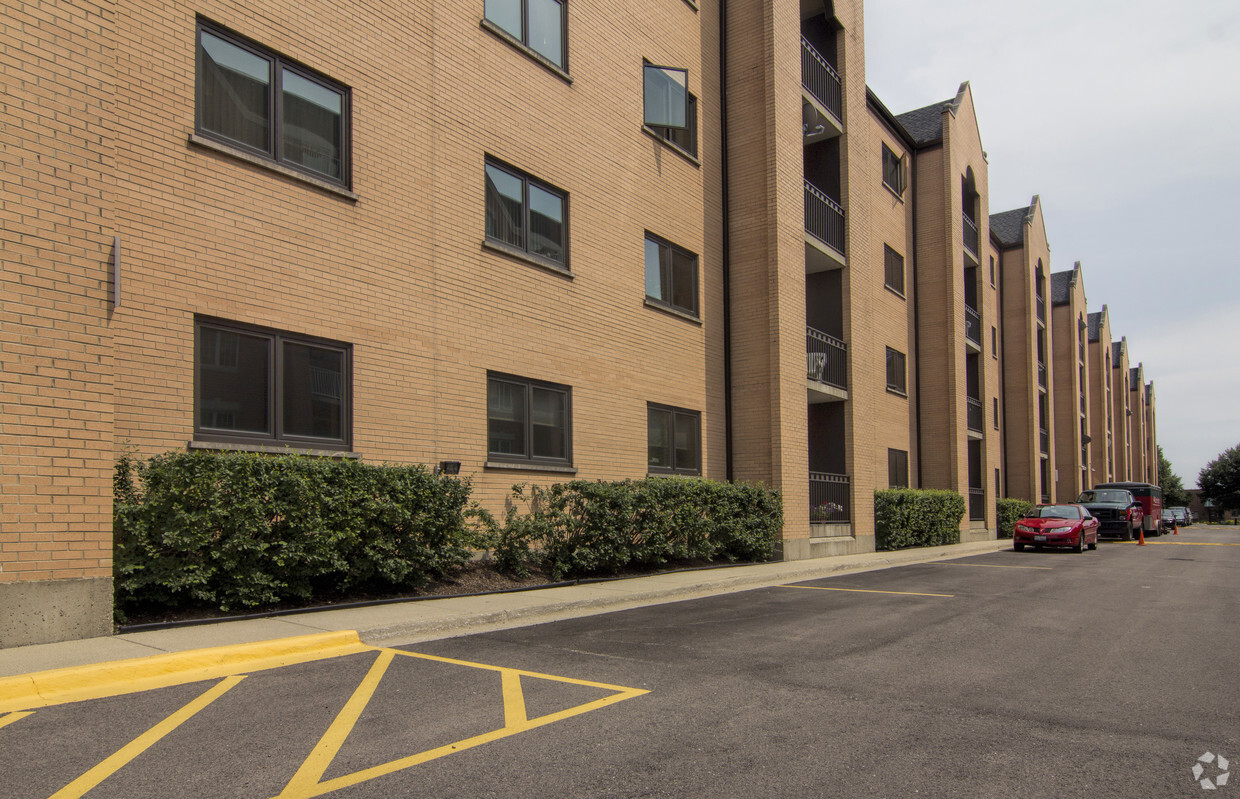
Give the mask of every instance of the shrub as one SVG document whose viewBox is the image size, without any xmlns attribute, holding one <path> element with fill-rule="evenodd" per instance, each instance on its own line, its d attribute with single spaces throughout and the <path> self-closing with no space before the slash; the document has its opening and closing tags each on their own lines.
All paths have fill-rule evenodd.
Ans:
<svg viewBox="0 0 1240 799">
<path fill-rule="evenodd" d="M 225 611 L 350 590 L 413 588 L 457 570 L 470 558 L 463 509 L 471 491 L 467 481 L 430 474 L 424 466 L 376 466 L 349 460 L 228 452 L 172 452 L 136 464 L 128 455 L 118 460 L 114 483 L 114 571 L 117 610 L 140 605 L 174 608 L 207 604 Z"/>
<path fill-rule="evenodd" d="M 574 481 L 544 489 L 513 487 L 513 498 L 528 509 L 523 513 L 510 506 L 502 526 L 486 515 L 481 518 L 492 543 L 497 564 L 510 571 L 525 572 L 531 562 L 547 566 L 553 578 L 616 573 L 625 568 L 646 568 L 688 559 L 757 561 L 772 560 L 782 521 L 782 505 L 778 493 L 752 484 L 730 484 L 701 479 L 647 478 L 639 481 L 607 482 Z"/>
<path fill-rule="evenodd" d="M 959 494 L 952 491 L 901 489 L 875 491 L 876 549 L 881 550 L 893 550 L 914 547 L 935 546 L 960 543 L 959 525 L 965 513 L 965 499 Z"/>
<path fill-rule="evenodd" d="M 1033 503 L 1021 499 L 1003 498 L 997 502 L 998 518 L 998 539 L 1011 539 L 1014 534 L 1014 525 L 1017 520 L 1027 515 L 1034 507 Z"/>
</svg>

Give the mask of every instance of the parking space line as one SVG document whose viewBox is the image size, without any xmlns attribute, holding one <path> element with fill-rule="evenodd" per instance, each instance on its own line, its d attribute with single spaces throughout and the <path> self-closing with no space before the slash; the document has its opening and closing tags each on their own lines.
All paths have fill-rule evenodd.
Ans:
<svg viewBox="0 0 1240 799">
<path fill-rule="evenodd" d="M 1193 546 L 1218 546 L 1231 547 L 1240 546 L 1240 543 L 1212 542 L 1185 542 L 1163 541 L 1146 541 L 1144 545 Z M 1132 544 L 1133 542 L 1120 542 Z"/>
<path fill-rule="evenodd" d="M 956 595 L 947 594 L 907 592 L 860 589 L 798 585 L 780 585 L 775 587 L 847 592 L 886 594 L 913 596 L 922 596 L 933 597 L 952 598 Z"/>
<path fill-rule="evenodd" d="M 285 788 L 275 799 L 308 799 L 412 767 L 423 763 L 648 693 L 646 689 L 638 689 L 398 650 L 379 649 L 381 654 L 338 716 Z M 325 781 L 320 780 L 356 724 L 391 662 L 397 655 L 498 672 L 500 676 L 505 718 L 504 726 L 489 732 Z M 522 676 L 592 687 L 616 692 L 606 697 L 532 719 L 528 718 L 521 682 Z"/>
<path fill-rule="evenodd" d="M 144 752 L 244 679 L 244 675 L 236 675 L 225 678 L 174 713 L 163 720 L 53 795 L 49 799 L 78 799 Z"/>
<path fill-rule="evenodd" d="M 34 711 L 26 711 L 24 712 L 14 712 L 3 715 L 0 715 L 0 729 L 27 716 L 31 715 Z"/>
<path fill-rule="evenodd" d="M 1009 565 L 987 564 L 959 563 L 950 563 L 946 562 L 937 565 L 969 567 L 994 568 L 1014 569 L 1037 570 L 1053 570 L 1053 567 L 1037 566 L 1017 566 Z"/>
</svg>

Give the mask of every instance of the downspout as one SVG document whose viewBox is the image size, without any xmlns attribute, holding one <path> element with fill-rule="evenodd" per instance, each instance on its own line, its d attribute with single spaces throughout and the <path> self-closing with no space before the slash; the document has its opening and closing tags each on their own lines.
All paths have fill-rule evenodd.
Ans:
<svg viewBox="0 0 1240 799">
<path fill-rule="evenodd" d="M 917 152 L 915 147 L 910 147 L 909 198 L 913 208 L 912 218 L 913 284 L 914 340 L 914 358 L 917 365 L 915 381 L 916 398 L 914 403 L 916 428 L 917 458 L 916 472 L 918 489 L 924 488 L 922 463 L 923 459 L 922 395 L 921 377 L 920 340 L 921 336 L 919 307 L 920 295 L 918 280 L 917 235 L 917 211 L 915 197 L 915 163 Z"/>
<path fill-rule="evenodd" d="M 725 476 L 728 483 L 734 479 L 733 456 L 733 404 L 732 399 L 730 265 L 730 222 L 727 117 L 726 34 L 726 0 L 719 0 L 719 60 L 720 112 L 722 234 L 722 253 L 721 262 L 722 284 L 724 408 L 725 442 Z"/>
<path fill-rule="evenodd" d="M 1003 479 L 1002 483 L 1006 486 L 1009 473 L 1009 451 L 1008 440 L 1009 426 L 1006 419 L 1006 402 L 1007 398 L 1006 385 L 1006 326 L 1003 322 L 1004 296 L 1005 281 L 1002 274 L 1003 268 L 1002 264 L 1003 250 L 1000 249 L 998 269 L 996 277 L 998 292 L 998 301 L 997 318 L 999 322 L 1000 366 L 1000 394 L 1003 398 L 1003 411 L 1004 417 L 1001 427 L 1001 434 Z"/>
</svg>

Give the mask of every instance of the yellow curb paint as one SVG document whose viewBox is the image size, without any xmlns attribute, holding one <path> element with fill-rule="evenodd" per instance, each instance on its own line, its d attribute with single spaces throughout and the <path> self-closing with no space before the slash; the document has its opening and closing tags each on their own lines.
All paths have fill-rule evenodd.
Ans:
<svg viewBox="0 0 1240 799">
<path fill-rule="evenodd" d="M 986 564 L 956 563 L 943 563 L 938 565 L 984 568 L 1020 569 L 1029 570 L 1053 570 L 1053 567 L 1027 566 L 1014 566 L 1008 565 Z"/>
<path fill-rule="evenodd" d="M 33 710 L 29 712 L 15 712 L 0 716 L 0 729 L 23 718 L 32 714 Z"/>
<path fill-rule="evenodd" d="M 195 650 L 46 671 L 0 679 L 0 712 L 26 710 L 66 703 L 115 696 L 375 650 L 361 643 L 356 631 L 339 631 L 259 642 Z"/>
<path fill-rule="evenodd" d="M 382 653 L 340 713 L 287 786 L 275 799 L 308 799 L 390 774 L 436 759 L 649 693 L 645 690 L 533 672 L 399 650 L 381 649 Z M 344 743 L 375 691 L 394 655 L 494 671 L 500 674 L 506 726 L 489 732 L 325 781 L 319 781 Z M 532 719 L 528 718 L 520 680 L 524 676 L 614 691 L 613 695 Z"/>
<path fill-rule="evenodd" d="M 242 680 L 245 676 L 231 676 L 224 679 L 97 765 L 50 797 L 50 799 L 78 799 L 96 787 L 104 780 L 129 763 L 193 716 L 216 700 Z"/>
<path fill-rule="evenodd" d="M 952 598 L 955 596 L 948 594 L 907 592 L 841 588 L 812 586 L 794 585 L 781 585 L 774 587 L 793 588 L 815 590 L 849 592 L 918 596 Z"/>
</svg>

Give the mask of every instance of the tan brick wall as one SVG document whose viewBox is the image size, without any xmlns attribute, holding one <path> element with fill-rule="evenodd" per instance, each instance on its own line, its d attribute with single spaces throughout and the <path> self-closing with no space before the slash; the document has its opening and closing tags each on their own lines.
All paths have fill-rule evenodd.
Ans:
<svg viewBox="0 0 1240 799">
<path fill-rule="evenodd" d="M 1091 485 L 1114 481 L 1115 470 L 1113 461 L 1114 445 L 1112 437 L 1113 397 L 1109 386 L 1112 378 L 1110 366 L 1111 339 L 1108 310 L 1104 304 L 1100 317 L 1098 341 L 1088 343 L 1088 371 L 1089 385 L 1091 452 Z"/>
<path fill-rule="evenodd" d="M 1115 482 L 1124 482 L 1133 480 L 1131 468 L 1131 430 L 1129 418 L 1130 405 L 1128 349 L 1125 337 L 1120 339 L 1119 356 L 1112 358 L 1112 390 L 1114 409 L 1112 418 L 1114 424 L 1113 437 L 1115 445 Z"/>
<path fill-rule="evenodd" d="M 1130 436 L 1129 440 L 1130 458 L 1129 472 L 1131 481 L 1142 482 L 1150 482 L 1146 454 L 1146 422 L 1147 406 L 1143 365 L 1138 363 L 1135 383 L 1130 383 L 1129 402 L 1131 413 L 1129 420 Z"/>
<path fill-rule="evenodd" d="M 1081 326 L 1086 324 L 1087 312 L 1082 271 L 1078 262 L 1073 271 L 1074 279 L 1070 286 L 1069 300 L 1066 304 L 1053 306 L 1052 315 L 1054 390 L 1053 399 L 1055 423 L 1056 472 L 1055 501 L 1072 503 L 1089 484 L 1087 475 L 1082 475 L 1082 467 L 1089 469 L 1089 458 L 1082 459 L 1082 429 L 1090 430 L 1089 416 L 1088 378 L 1082 379 L 1082 373 L 1088 374 L 1088 348 L 1082 359 L 1080 347 L 1082 341 Z M 1085 395 L 1084 411 L 1081 405 L 1082 391 Z"/>
</svg>

